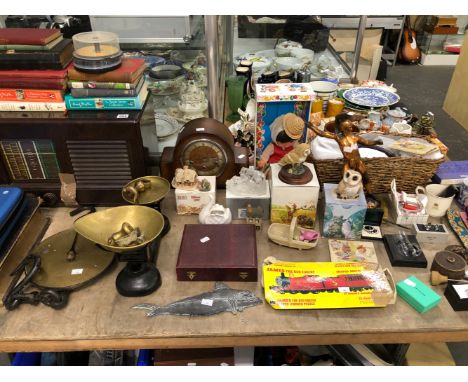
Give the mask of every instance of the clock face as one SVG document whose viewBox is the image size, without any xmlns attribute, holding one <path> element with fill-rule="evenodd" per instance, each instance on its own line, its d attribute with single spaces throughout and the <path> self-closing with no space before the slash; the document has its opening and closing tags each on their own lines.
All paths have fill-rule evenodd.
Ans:
<svg viewBox="0 0 468 382">
<path fill-rule="evenodd" d="M 227 156 L 224 148 L 214 141 L 206 139 L 196 139 L 198 140 L 191 141 L 184 149 L 181 156 L 181 165 L 188 165 L 196 170 L 198 175 L 207 176 L 218 176 L 222 174 L 226 166 L 227 160 Z"/>
</svg>

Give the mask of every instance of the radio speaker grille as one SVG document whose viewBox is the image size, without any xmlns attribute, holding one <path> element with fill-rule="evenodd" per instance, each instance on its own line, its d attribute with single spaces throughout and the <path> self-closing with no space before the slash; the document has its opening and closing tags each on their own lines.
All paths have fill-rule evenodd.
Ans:
<svg viewBox="0 0 468 382">
<path fill-rule="evenodd" d="M 86 141 L 72 140 L 66 142 L 71 163 L 77 184 L 80 189 L 120 189 L 132 179 L 130 160 L 126 141 L 121 140 L 93 141 L 86 140 Z"/>
</svg>

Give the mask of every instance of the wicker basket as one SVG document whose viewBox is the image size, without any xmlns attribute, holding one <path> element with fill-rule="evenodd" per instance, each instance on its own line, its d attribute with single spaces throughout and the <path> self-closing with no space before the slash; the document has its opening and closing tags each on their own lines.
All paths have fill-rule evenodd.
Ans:
<svg viewBox="0 0 468 382">
<path fill-rule="evenodd" d="M 363 161 L 367 166 L 369 179 L 372 185 L 372 192 L 379 193 L 386 193 L 390 192 L 390 182 L 395 178 L 398 186 L 398 190 L 408 192 L 414 193 L 416 186 L 429 184 L 432 177 L 437 170 L 440 164 L 446 160 L 445 157 L 435 160 L 413 157 L 364 158 Z M 321 185 L 324 183 L 339 183 L 342 178 L 343 159 L 319 160 L 311 159 L 313 163 Z"/>
</svg>

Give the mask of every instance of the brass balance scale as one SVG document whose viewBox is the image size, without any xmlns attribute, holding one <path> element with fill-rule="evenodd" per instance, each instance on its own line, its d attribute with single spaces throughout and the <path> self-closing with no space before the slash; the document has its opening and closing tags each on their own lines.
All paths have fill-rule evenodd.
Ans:
<svg viewBox="0 0 468 382">
<path fill-rule="evenodd" d="M 73 229 L 62 231 L 44 240 L 23 260 L 12 274 L 13 279 L 3 298 L 4 307 L 9 310 L 13 310 L 23 303 L 36 305 L 42 303 L 55 309 L 63 308 L 67 304 L 69 295 L 73 291 L 89 285 L 108 271 L 115 262 L 116 254 L 119 261 L 128 262 L 116 278 L 116 286 L 119 293 L 124 296 L 143 296 L 154 292 L 161 284 L 160 274 L 155 265 L 160 240 L 170 229 L 169 219 L 160 213 L 160 203 L 170 190 L 170 183 L 165 179 L 154 175 L 133 180 L 122 189 L 123 199 L 132 205 L 116 207 L 90 213 L 79 218 L 74 223 Z"/>
</svg>

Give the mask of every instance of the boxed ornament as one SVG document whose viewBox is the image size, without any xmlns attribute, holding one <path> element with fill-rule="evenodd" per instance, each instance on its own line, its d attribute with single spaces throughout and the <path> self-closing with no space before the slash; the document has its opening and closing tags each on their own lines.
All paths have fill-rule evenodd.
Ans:
<svg viewBox="0 0 468 382">
<path fill-rule="evenodd" d="M 250 168 L 242 168 L 239 176 L 235 176 L 226 182 L 226 205 L 231 211 L 232 219 L 236 220 L 241 219 L 246 219 L 247 216 L 253 215 L 258 218 L 263 219 L 269 219 L 270 213 L 270 188 L 263 172 Z"/>
<path fill-rule="evenodd" d="M 176 204 L 177 214 L 182 215 L 199 214 L 201 210 L 204 206 L 210 202 L 210 197 L 214 202 L 216 199 L 216 176 L 199 176 L 197 180 L 202 181 L 205 179 L 209 182 L 210 186 L 209 191 L 202 191 L 198 189 L 192 190 L 187 190 L 176 188 L 175 193 Z"/>
<path fill-rule="evenodd" d="M 271 185 L 271 202 L 270 219 L 272 223 L 276 223 L 289 224 L 294 216 L 297 216 L 298 225 L 305 228 L 314 228 L 316 217 L 316 212 L 320 186 L 313 164 L 309 163 L 304 163 L 312 173 L 312 180 L 306 184 L 300 185 L 293 185 L 285 183 L 279 179 L 278 175 L 281 169 L 280 165 L 275 163 L 271 165 L 272 174 Z"/>
<path fill-rule="evenodd" d="M 365 215 L 367 210 L 367 203 L 363 191 L 360 191 L 357 199 L 339 199 L 336 193 L 337 184 L 323 183 L 325 199 L 325 205 L 323 225 L 323 236 L 331 238 L 338 238 L 355 240 L 361 238 Z"/>
</svg>

